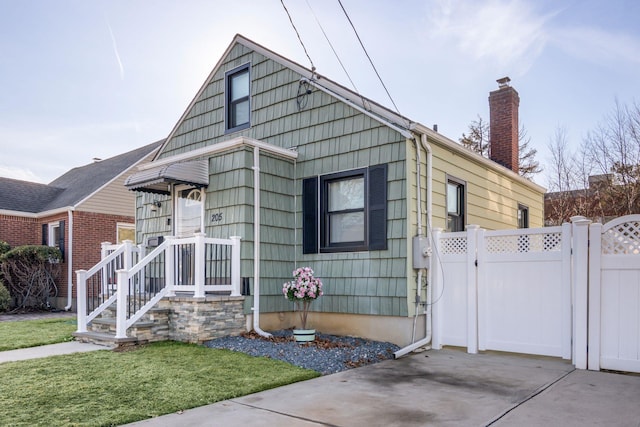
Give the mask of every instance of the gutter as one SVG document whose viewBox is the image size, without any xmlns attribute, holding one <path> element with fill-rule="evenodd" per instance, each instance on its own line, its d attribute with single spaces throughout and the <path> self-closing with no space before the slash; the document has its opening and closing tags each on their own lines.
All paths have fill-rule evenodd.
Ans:
<svg viewBox="0 0 640 427">
<path fill-rule="evenodd" d="M 72 307 L 73 276 L 73 209 L 68 209 L 68 221 L 69 223 L 68 228 L 67 259 L 67 277 L 68 281 L 67 286 L 67 304 L 64 308 L 65 311 L 69 311 Z"/>
<path fill-rule="evenodd" d="M 306 83 L 327 94 L 337 99 L 364 114 L 370 117 L 388 127 L 398 132 L 407 139 L 414 139 L 414 135 L 408 130 L 398 126 L 367 110 L 350 100 L 320 85 L 312 79 L 302 78 L 300 82 Z"/>
<path fill-rule="evenodd" d="M 259 162 L 260 148 L 256 145 L 253 150 L 254 166 L 252 166 L 254 178 L 254 288 L 253 305 L 252 309 L 253 313 L 253 329 L 260 335 L 264 337 L 271 337 L 271 334 L 262 330 L 259 325 L 259 320 L 260 310 L 259 306 L 260 298 L 260 205 L 260 169 Z"/>
<path fill-rule="evenodd" d="M 396 359 L 421 347 L 425 347 L 431 343 L 432 335 L 432 315 L 431 311 L 432 301 L 432 277 L 433 259 L 431 256 L 431 247 L 428 243 L 433 239 L 432 228 L 432 149 L 428 142 L 426 133 L 420 133 L 420 144 L 417 137 L 411 138 L 415 141 L 417 169 L 416 180 L 417 196 L 418 236 L 424 236 L 423 231 L 421 197 L 422 188 L 420 182 L 420 162 L 421 164 L 420 145 L 426 151 L 427 155 L 427 243 L 426 254 L 429 258 L 429 266 L 427 270 L 427 299 L 425 309 L 425 337 L 417 341 L 414 341 L 415 331 L 415 322 L 417 318 L 418 307 L 420 295 L 420 288 L 422 281 L 423 273 L 423 269 L 419 269 L 417 274 L 416 297 L 416 310 L 411 344 L 395 352 L 393 357 Z"/>
</svg>

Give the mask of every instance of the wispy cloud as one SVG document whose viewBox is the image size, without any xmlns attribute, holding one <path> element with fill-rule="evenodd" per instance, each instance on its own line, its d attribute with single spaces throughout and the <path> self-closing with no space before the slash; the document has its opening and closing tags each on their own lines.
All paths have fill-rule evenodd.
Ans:
<svg viewBox="0 0 640 427">
<path fill-rule="evenodd" d="M 618 61 L 637 64 L 640 63 L 640 39 L 631 36 L 627 34 L 608 32 L 598 28 L 590 27 L 571 27 L 567 28 L 559 28 L 553 32 L 553 43 L 566 52 L 575 57 L 592 62 L 597 63 L 610 64 Z"/>
<path fill-rule="evenodd" d="M 517 0 L 513 1 L 498 0 L 478 1 L 446 0 L 436 0 L 430 12 L 431 16 L 430 23 L 433 37 L 453 40 L 457 48 L 464 54 L 475 60 L 494 61 L 499 67 L 516 66 L 522 70 L 526 70 L 540 54 L 548 41 L 547 24 L 555 13 L 541 14 L 535 11 L 529 2 Z"/>
<path fill-rule="evenodd" d="M 20 180 L 34 182 L 38 182 L 45 183 L 42 179 L 30 170 L 26 168 L 23 168 L 15 166 L 10 166 L 0 165 L 0 176 Z"/>
<path fill-rule="evenodd" d="M 118 65 L 120 73 L 120 76 L 121 80 L 124 80 L 124 69 L 118 49 L 115 37 L 113 33 L 112 28 L 108 20 L 108 19 L 105 18 L 111 39 L 114 52 Z"/>
</svg>

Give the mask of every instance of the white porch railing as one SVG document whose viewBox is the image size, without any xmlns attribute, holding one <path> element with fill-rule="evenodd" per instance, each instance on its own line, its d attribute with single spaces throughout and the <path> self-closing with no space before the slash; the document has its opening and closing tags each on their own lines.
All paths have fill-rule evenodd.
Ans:
<svg viewBox="0 0 640 427">
<path fill-rule="evenodd" d="M 206 238 L 204 233 L 197 233 L 194 237 L 177 239 L 170 237 L 134 265 L 131 261 L 136 259 L 137 248 L 128 241 L 116 248 L 103 245 L 103 259 L 90 270 L 77 270 L 77 291 L 78 333 L 87 332 L 87 324 L 107 308 L 116 303 L 116 338 L 127 338 L 126 331 L 162 298 L 180 292 L 192 293 L 194 297 L 203 298 L 206 292 L 228 292 L 233 296 L 240 296 L 240 237 L 233 236 L 229 239 Z"/>
</svg>

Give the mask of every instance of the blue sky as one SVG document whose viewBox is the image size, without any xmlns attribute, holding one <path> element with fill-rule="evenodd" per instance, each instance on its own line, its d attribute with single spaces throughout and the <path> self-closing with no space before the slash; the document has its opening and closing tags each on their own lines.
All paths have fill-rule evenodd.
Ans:
<svg viewBox="0 0 640 427">
<path fill-rule="evenodd" d="M 94 157 L 107 158 L 166 137 L 237 32 L 305 66 L 310 65 L 279 0 L 174 0 L 56 0 L 0 0 L 0 176 L 46 183 L 74 167 L 90 163 Z M 407 1 L 341 0 L 401 113 L 427 126 L 438 124 L 441 133 L 456 141 L 478 115 L 488 120 L 488 93 L 497 88 L 496 79 L 508 75 L 520 96 L 520 122 L 525 126 L 543 167 L 549 163 L 547 144 L 558 126 L 563 127 L 573 148 L 613 109 L 616 99 L 624 105 L 640 101 L 640 4 L 635 0 L 510 0 L 413 0 Z M 392 104 L 370 66 L 337 0 L 284 0 L 318 73 L 352 87 L 319 27 L 318 19 L 360 93 L 392 108 Z M 546 186 L 544 174 L 534 180 Z"/>
</svg>

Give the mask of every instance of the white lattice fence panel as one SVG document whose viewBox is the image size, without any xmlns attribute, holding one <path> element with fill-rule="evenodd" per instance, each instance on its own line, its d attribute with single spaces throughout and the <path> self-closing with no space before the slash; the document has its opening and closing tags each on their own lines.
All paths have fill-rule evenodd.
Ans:
<svg viewBox="0 0 640 427">
<path fill-rule="evenodd" d="M 562 233 L 559 231 L 547 233 L 528 233 L 505 235 L 498 235 L 486 236 L 485 241 L 485 248 L 488 253 L 499 254 L 527 253 L 534 252 L 559 252 L 562 248 Z"/>
<path fill-rule="evenodd" d="M 603 232 L 602 237 L 602 253 L 613 255 L 619 254 L 636 255 L 640 255 L 640 221 L 628 221 L 614 226 Z"/>
<path fill-rule="evenodd" d="M 445 237 L 441 238 L 440 242 L 441 246 L 440 249 L 442 255 L 461 255 L 467 253 L 467 236 L 459 236 L 457 237 Z"/>
</svg>

